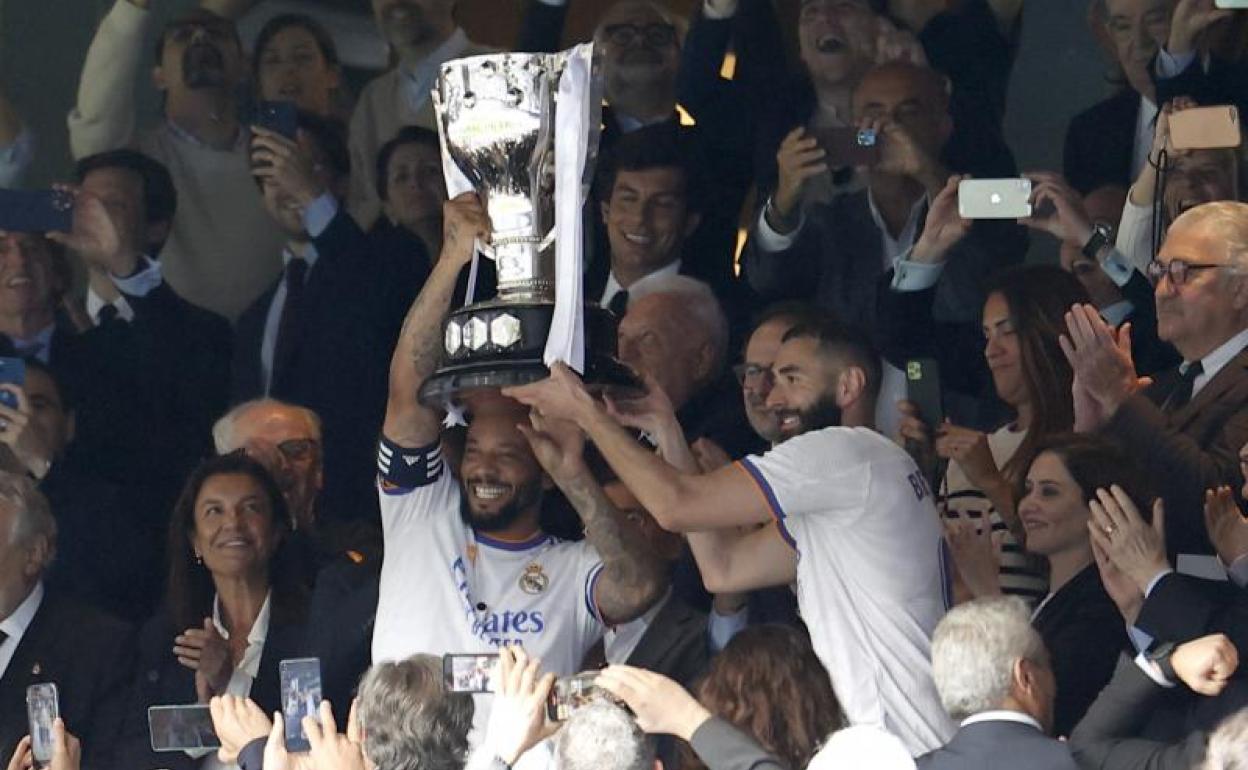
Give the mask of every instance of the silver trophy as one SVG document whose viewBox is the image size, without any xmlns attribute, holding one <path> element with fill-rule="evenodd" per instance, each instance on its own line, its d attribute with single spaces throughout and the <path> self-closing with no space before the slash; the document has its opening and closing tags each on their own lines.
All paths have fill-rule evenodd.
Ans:
<svg viewBox="0 0 1248 770">
<path fill-rule="evenodd" d="M 596 68 L 580 92 L 560 92 L 560 81 L 572 56 L 593 56 L 587 49 L 576 49 L 554 54 L 503 53 L 453 60 L 443 65 L 433 95 L 449 191 L 454 195 L 468 187 L 481 197 L 492 222 L 491 243 L 482 252 L 496 262 L 498 297 L 453 311 L 444 322 L 444 353 L 441 368 L 421 387 L 420 400 L 431 405 L 456 405 L 473 391 L 526 383 L 546 376 L 543 354 L 556 300 L 555 217 L 557 196 L 576 196 L 578 208 L 592 177 L 599 136 L 602 84 Z M 630 384 L 633 379 L 615 359 L 615 319 L 596 306 L 585 306 L 585 377 L 592 382 Z M 578 185 L 556 186 L 556 152 L 583 154 L 584 164 Z M 585 131 L 573 136 L 555 136 L 559 109 L 586 111 Z"/>
</svg>

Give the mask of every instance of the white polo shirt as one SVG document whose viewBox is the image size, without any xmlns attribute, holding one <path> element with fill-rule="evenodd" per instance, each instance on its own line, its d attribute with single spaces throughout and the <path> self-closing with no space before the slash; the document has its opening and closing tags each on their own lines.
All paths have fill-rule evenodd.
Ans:
<svg viewBox="0 0 1248 770">
<path fill-rule="evenodd" d="M 914 756 L 943 746 L 956 729 L 943 708 L 931 676 L 930 636 L 948 606 L 948 576 L 940 527 L 929 486 L 906 452 L 880 434 L 865 428 L 828 427 L 790 439 L 761 456 L 751 456 L 739 462 L 759 486 L 777 520 L 781 534 L 798 551 L 797 586 L 800 613 L 809 628 L 816 653 L 828 671 L 839 700 L 852 724 L 878 725 L 900 737 Z"/>
</svg>

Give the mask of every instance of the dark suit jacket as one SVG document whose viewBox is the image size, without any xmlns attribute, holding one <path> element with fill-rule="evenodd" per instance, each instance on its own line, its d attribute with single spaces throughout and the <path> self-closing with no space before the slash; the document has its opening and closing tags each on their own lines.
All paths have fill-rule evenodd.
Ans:
<svg viewBox="0 0 1248 770">
<path fill-rule="evenodd" d="M 381 553 L 369 554 L 345 555 L 324 568 L 318 576 L 311 600 L 308 627 L 308 644 L 313 654 L 321 660 L 323 696 L 332 702 L 337 719 L 346 719 L 359 679 L 371 664 L 371 645 L 377 607 L 381 561 Z"/>
<path fill-rule="evenodd" d="M 1125 88 L 1117 94 L 1096 104 L 1072 118 L 1067 130 L 1064 149 L 1063 174 L 1073 187 L 1083 195 L 1103 186 L 1113 185 L 1126 188 L 1134 181 L 1131 177 L 1131 163 L 1135 139 L 1135 129 L 1139 114 L 1140 95 L 1130 88 Z"/>
<path fill-rule="evenodd" d="M 1163 104 L 1178 96 L 1189 96 L 1200 105 L 1237 104 L 1241 117 L 1248 109 L 1248 64 L 1242 61 L 1233 63 L 1215 58 L 1211 59 L 1208 68 L 1203 67 L 1198 56 L 1187 68 L 1173 78 L 1157 78 L 1155 66 L 1150 65 L 1149 72 L 1157 89 L 1157 104 Z"/>
<path fill-rule="evenodd" d="M 34 684 L 50 682 L 57 684 L 60 714 L 68 730 L 81 740 L 84 770 L 112 770 L 117 737 L 123 717 L 134 660 L 131 628 L 114 619 L 48 590 L 0 681 L 0 753 L 8 760 L 18 742 L 29 730 L 25 698 L 27 688 Z"/>
<path fill-rule="evenodd" d="M 961 727 L 948 744 L 916 759 L 917 770 L 996 770 L 1007 766 L 1013 770 L 1076 770 L 1077 766 L 1066 745 L 1045 735 L 1030 725 L 1011 721 L 981 721 Z"/>
<path fill-rule="evenodd" d="M 307 275 L 304 292 L 305 314 L 289 375 L 272 387 L 268 395 L 313 409 L 322 419 L 325 483 L 321 498 L 324 510 L 373 521 L 377 518 L 376 495 L 372 485 L 378 427 L 383 419 L 389 363 L 403 315 L 424 278 L 420 273 L 420 260 L 408 255 L 403 259 L 378 256 L 369 249 L 367 239 L 344 209 L 340 210 L 325 231 L 314 242 L 319 257 Z M 232 399 L 238 403 L 264 394 L 260 355 L 266 319 L 277 287 L 276 283 L 237 320 Z"/>
<path fill-rule="evenodd" d="M 1132 449 L 1138 464 L 1155 485 L 1155 491 L 1164 499 L 1166 508 L 1167 547 L 1172 553 L 1213 553 L 1203 521 L 1204 490 L 1222 485 L 1230 485 L 1243 506 L 1239 491 L 1243 483 L 1237 453 L 1248 440 L 1248 349 L 1237 354 L 1187 405 L 1173 412 L 1159 408 L 1176 387 L 1179 377 L 1177 368 L 1158 375 L 1152 386 L 1124 402 L 1102 431 Z"/>
<path fill-rule="evenodd" d="M 1081 768 L 1088 770 L 1186 770 L 1200 766 L 1204 757 L 1207 734 L 1202 732 L 1193 733 L 1173 744 L 1143 739 L 1142 734 L 1144 726 L 1165 695 L 1166 690 L 1152 681 L 1130 658 L 1124 655 L 1119 661 L 1110 682 L 1101 692 L 1071 736 L 1069 744 Z"/>
<path fill-rule="evenodd" d="M 701 724 L 691 737 L 690 745 L 709 770 L 787 770 L 786 765 L 778 758 L 766 751 L 752 738 L 722 718 L 714 717 Z"/>
<path fill-rule="evenodd" d="M 673 595 L 658 613 L 627 661 L 628 665 L 661 673 L 688 688 L 704 673 L 710 658 L 709 640 L 707 634 L 707 616 Z"/>
<path fill-rule="evenodd" d="M 193 671 L 181 665 L 172 652 L 174 638 L 185 629 L 175 629 L 167 610 L 162 610 L 143 627 L 138 640 L 138 663 L 128 705 L 125 710 L 119 748 L 120 766 L 132 770 L 152 770 L 156 768 L 168 768 L 172 770 L 193 770 L 199 763 L 182 753 L 155 753 L 151 751 L 147 717 L 148 706 L 197 703 Z M 306 624 L 300 620 L 283 620 L 283 615 L 274 608 L 259 665 L 249 696 L 267 715 L 281 709 L 279 666 L 280 660 L 309 656 L 306 641 Z"/>
<path fill-rule="evenodd" d="M 1033 625 L 1041 635 L 1049 652 L 1057 684 L 1057 694 L 1054 710 L 1053 734 L 1059 736 L 1068 735 L 1111 676 L 1118 656 L 1129 645 L 1122 616 L 1102 586 L 1096 564 L 1091 564 L 1059 590 L 1043 607 L 1033 621 Z"/>
</svg>

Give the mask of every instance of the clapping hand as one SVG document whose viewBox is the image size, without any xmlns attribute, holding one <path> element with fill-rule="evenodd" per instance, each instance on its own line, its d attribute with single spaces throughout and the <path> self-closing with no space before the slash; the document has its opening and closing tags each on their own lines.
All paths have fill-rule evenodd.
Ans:
<svg viewBox="0 0 1248 770">
<path fill-rule="evenodd" d="M 1067 334 L 1059 336 L 1059 343 L 1073 370 L 1076 382 L 1074 396 L 1077 428 L 1082 431 L 1096 430 L 1116 412 L 1121 403 L 1138 390 L 1151 383 L 1151 379 L 1137 377 L 1131 350 L 1130 323 L 1117 329 L 1105 322 L 1095 307 L 1087 304 L 1075 304 L 1066 315 Z"/>
<path fill-rule="evenodd" d="M 1223 564 L 1229 567 L 1238 559 L 1248 553 L 1248 521 L 1241 512 L 1231 487 L 1223 486 L 1206 491 L 1204 514 L 1208 534 Z"/>
<path fill-rule="evenodd" d="M 1116 566 L 1097 540 L 1093 538 L 1091 544 L 1094 558 L 1104 587 L 1107 593 L 1114 602 L 1127 625 L 1134 625 L 1142 606 L 1144 598 L 1143 592 L 1129 576 Z"/>
<path fill-rule="evenodd" d="M 1092 514 L 1087 525 L 1094 547 L 1099 547 L 1114 565 L 1133 581 L 1142 593 L 1157 575 L 1170 568 L 1166 555 L 1164 535 L 1164 504 L 1159 497 L 1154 503 L 1152 525 L 1145 522 L 1127 493 L 1116 484 L 1109 489 L 1096 489 L 1096 498 L 1088 502 Z"/>
<path fill-rule="evenodd" d="M 228 643 L 218 632 L 211 619 L 205 617 L 202 628 L 188 629 L 176 637 L 173 651 L 182 665 L 195 671 L 196 692 L 201 703 L 206 703 L 214 696 L 224 692 L 234 671 Z"/>
<path fill-rule="evenodd" d="M 944 424 L 938 428 L 935 449 L 938 457 L 956 461 L 966 475 L 968 480 L 978 489 L 986 492 L 1004 481 L 992 453 L 986 433 L 955 425 L 947 420 Z"/>
<path fill-rule="evenodd" d="M 554 673 L 540 673 L 540 659 L 529 657 L 521 646 L 502 646 L 500 650 L 495 694 L 484 743 L 491 754 L 501 759 L 509 766 L 513 766 L 523 754 L 557 730 L 558 726 L 546 724 L 546 702 L 555 682 Z"/>
<path fill-rule="evenodd" d="M 976 520 L 960 518 L 942 517 L 945 539 L 957 570 L 967 588 L 975 598 L 1001 594 L 1000 577 L 1000 564 L 1004 533 L 993 531 L 990 519 L 985 516 Z"/>
</svg>

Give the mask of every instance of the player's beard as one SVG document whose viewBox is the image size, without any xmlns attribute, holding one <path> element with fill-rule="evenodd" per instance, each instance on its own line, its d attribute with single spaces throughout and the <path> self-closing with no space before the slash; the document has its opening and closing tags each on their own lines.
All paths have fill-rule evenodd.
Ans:
<svg viewBox="0 0 1248 770">
<path fill-rule="evenodd" d="M 468 481 L 462 484 L 460 500 L 460 511 L 462 522 L 479 532 L 490 533 L 506 530 L 516 522 L 525 510 L 539 501 L 542 491 L 540 479 L 531 483 L 519 486 L 510 500 L 495 512 L 483 514 L 472 510 L 469 493 L 467 489 Z"/>
<path fill-rule="evenodd" d="M 803 433 L 829 427 L 842 425 L 842 411 L 836 402 L 835 393 L 827 393 L 820 397 L 815 403 L 803 409 L 795 409 L 781 410 L 778 414 L 781 419 L 790 415 L 795 415 L 798 419 L 798 426 L 792 430 L 781 429 L 781 442 Z"/>
</svg>

